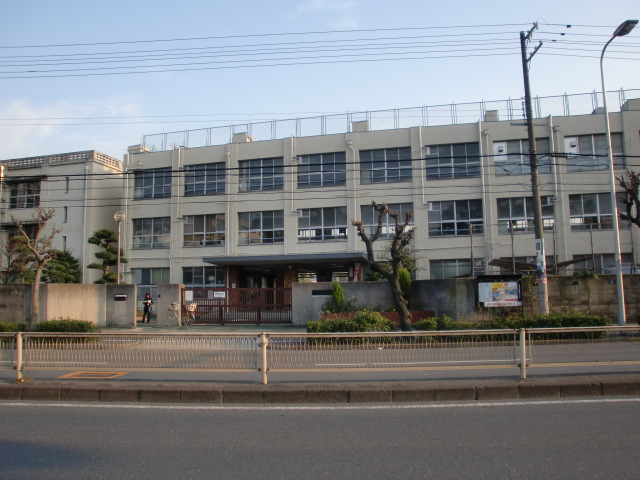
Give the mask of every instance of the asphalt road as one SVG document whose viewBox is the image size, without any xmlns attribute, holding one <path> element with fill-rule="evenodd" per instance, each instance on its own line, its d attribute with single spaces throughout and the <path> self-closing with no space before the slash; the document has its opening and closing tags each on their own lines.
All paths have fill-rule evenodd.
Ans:
<svg viewBox="0 0 640 480">
<path fill-rule="evenodd" d="M 506 478 L 529 479 L 552 478 L 575 479 L 640 479 L 640 463 L 637 459 L 640 424 L 640 398 L 588 400 L 384 406 L 295 406 L 251 407 L 91 404 L 82 405 L 14 402 L 0 402 L 0 462 L 3 478 L 20 479 L 212 479 L 323 479 L 332 478 L 365 479 L 499 479 Z"/>
</svg>

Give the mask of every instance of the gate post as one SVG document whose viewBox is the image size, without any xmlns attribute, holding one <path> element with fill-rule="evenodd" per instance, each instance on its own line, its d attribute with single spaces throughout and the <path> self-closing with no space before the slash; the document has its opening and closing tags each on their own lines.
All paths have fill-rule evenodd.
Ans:
<svg viewBox="0 0 640 480">
<path fill-rule="evenodd" d="M 261 352 L 261 360 L 262 378 L 262 382 L 265 386 L 267 383 L 267 347 L 268 341 L 267 336 L 265 332 L 260 334 Z"/>
</svg>

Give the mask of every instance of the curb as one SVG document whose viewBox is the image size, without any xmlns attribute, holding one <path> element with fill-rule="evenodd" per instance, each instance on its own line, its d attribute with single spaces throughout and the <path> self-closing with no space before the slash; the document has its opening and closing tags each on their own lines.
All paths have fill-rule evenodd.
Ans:
<svg viewBox="0 0 640 480">
<path fill-rule="evenodd" d="M 387 383 L 300 384 L 240 385 L 180 383 L 99 383 L 85 384 L 47 381 L 18 384 L 0 384 L 0 400 L 23 401 L 101 402 L 106 403 L 122 402 L 137 403 L 254 405 L 261 404 L 364 404 L 458 402 L 546 399 L 640 396 L 640 374 L 607 377 L 586 377 L 540 378 L 523 380 L 501 380 L 470 382 L 452 381 Z"/>
</svg>

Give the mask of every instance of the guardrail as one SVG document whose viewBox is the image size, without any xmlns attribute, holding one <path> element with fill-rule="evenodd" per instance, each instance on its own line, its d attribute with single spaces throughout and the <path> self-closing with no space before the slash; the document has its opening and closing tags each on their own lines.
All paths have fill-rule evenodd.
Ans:
<svg viewBox="0 0 640 480">
<path fill-rule="evenodd" d="M 519 367 L 521 378 L 526 378 L 527 368 L 545 366 L 607 364 L 640 364 L 640 326 L 607 327 L 409 332 L 397 333 L 357 333 L 325 334 L 295 333 L 118 333 L 68 334 L 46 333 L 0 333 L 0 368 L 15 368 L 17 380 L 22 380 L 23 370 L 65 370 L 80 368 L 98 371 L 151 370 L 178 371 L 261 372 L 262 382 L 266 385 L 268 372 L 333 372 L 490 368 Z"/>
</svg>

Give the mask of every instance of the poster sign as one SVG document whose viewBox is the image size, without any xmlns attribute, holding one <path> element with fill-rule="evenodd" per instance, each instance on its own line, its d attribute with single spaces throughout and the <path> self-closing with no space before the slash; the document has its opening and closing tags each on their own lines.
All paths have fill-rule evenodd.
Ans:
<svg viewBox="0 0 640 480">
<path fill-rule="evenodd" d="M 184 295 L 185 302 L 192 302 L 193 300 L 193 291 L 191 290 L 185 290 Z"/>
<path fill-rule="evenodd" d="M 216 299 L 222 299 L 226 298 L 226 292 L 224 291 L 214 291 L 213 293 L 213 297 Z"/>
<path fill-rule="evenodd" d="M 522 306 L 522 302 L 519 285 L 517 281 L 496 281 L 492 282 L 478 282 L 479 301 L 486 307 L 509 307 Z"/>
</svg>

